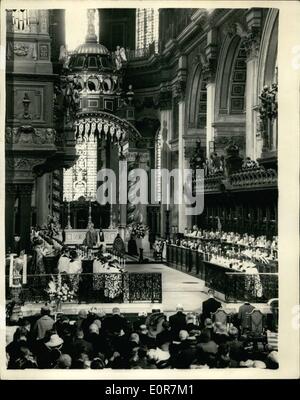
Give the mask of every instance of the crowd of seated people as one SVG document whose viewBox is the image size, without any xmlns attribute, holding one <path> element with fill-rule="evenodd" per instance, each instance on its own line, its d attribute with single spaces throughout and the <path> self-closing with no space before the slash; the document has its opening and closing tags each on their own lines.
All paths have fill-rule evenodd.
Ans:
<svg viewBox="0 0 300 400">
<path fill-rule="evenodd" d="M 133 320 L 121 314 L 119 308 L 113 308 L 112 313 L 106 315 L 104 311 L 93 308 L 88 312 L 81 309 L 76 317 L 60 314 L 54 319 L 49 308 L 45 305 L 41 310 L 41 314 L 33 321 L 21 320 L 14 334 L 13 339 L 6 347 L 7 361 L 7 369 L 25 369 L 30 368 L 51 369 L 153 369 L 240 368 L 252 367 L 278 369 L 278 362 L 277 351 L 267 346 L 260 348 L 252 345 L 242 327 L 242 316 L 252 305 L 243 305 L 235 322 L 224 324 L 207 317 L 201 318 L 195 314 L 185 313 L 182 306 L 178 305 L 176 313 L 168 317 L 159 310 L 152 310 L 152 314 L 148 315 L 144 311 Z"/>
</svg>

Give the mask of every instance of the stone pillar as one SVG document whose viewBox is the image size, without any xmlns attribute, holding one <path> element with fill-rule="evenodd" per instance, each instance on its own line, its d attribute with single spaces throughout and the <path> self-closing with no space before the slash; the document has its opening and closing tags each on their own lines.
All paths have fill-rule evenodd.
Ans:
<svg viewBox="0 0 300 400">
<path fill-rule="evenodd" d="M 187 225 L 187 218 L 184 201 L 183 192 L 183 187 L 184 169 L 189 167 L 187 160 L 185 159 L 184 148 L 184 140 L 183 135 L 184 137 L 185 117 L 185 102 L 180 100 L 179 105 L 179 119 L 178 152 L 179 150 L 178 165 L 179 171 L 181 171 L 182 177 L 182 185 L 178 189 L 182 195 L 181 202 L 178 206 L 179 215 L 178 216 L 178 232 L 183 233 L 185 228 Z"/>
<path fill-rule="evenodd" d="M 256 148 L 255 143 L 257 126 L 256 128 L 257 114 L 255 110 L 257 94 L 257 87 L 256 83 L 257 79 L 258 63 L 258 56 L 252 56 L 247 59 L 246 98 L 246 156 L 252 159 L 256 159 Z"/>
<path fill-rule="evenodd" d="M 172 125 L 172 109 L 165 109 L 161 111 L 161 133 L 162 137 L 161 154 L 161 167 L 164 169 L 169 169 L 171 162 L 171 150 L 169 144 L 170 139 L 171 141 Z M 164 236 L 166 228 L 166 205 L 161 204 L 160 215 L 161 215 L 160 224 L 160 231 L 162 236 Z"/>
<path fill-rule="evenodd" d="M 43 176 L 37 178 L 36 181 L 36 197 L 37 219 L 37 223 L 40 227 L 41 226 L 47 222 L 47 217 L 49 214 L 49 176 L 48 174 L 44 174 Z"/>
<path fill-rule="evenodd" d="M 215 76 L 217 64 L 217 51 L 218 33 L 216 29 L 210 29 L 207 34 L 207 44 L 205 48 L 205 54 L 202 54 L 202 59 L 203 61 L 202 66 L 203 74 L 203 78 L 205 78 L 207 83 L 206 87 L 207 91 L 207 102 L 206 135 L 206 154 L 208 158 L 210 153 L 209 148 L 209 142 L 214 141 L 215 137 L 215 131 L 214 127 L 215 117 Z"/>
<path fill-rule="evenodd" d="M 28 184 L 19 184 L 20 202 L 20 219 L 21 223 L 20 228 L 20 250 L 24 249 L 28 251 L 30 247 L 30 238 L 31 216 L 31 198 L 33 185 L 28 183 Z"/>
<path fill-rule="evenodd" d="M 12 251 L 13 247 L 14 239 L 13 240 L 14 232 L 14 223 L 15 225 L 14 216 L 14 206 L 18 188 L 17 186 L 11 183 L 5 185 L 5 232 L 6 244 L 6 248 L 10 248 Z"/>
<path fill-rule="evenodd" d="M 256 109 L 257 105 L 257 85 L 258 63 L 258 57 L 260 45 L 261 27 L 261 13 L 260 9 L 250 8 L 246 15 L 247 29 L 247 34 L 244 40 L 244 44 L 247 56 L 247 66 L 246 89 L 246 156 L 255 159 L 258 157 L 256 145 L 257 117 L 257 113 Z"/>
<path fill-rule="evenodd" d="M 214 140 L 215 136 L 214 120 L 215 106 L 215 82 L 208 82 L 206 87 L 207 91 L 207 115 L 206 136 L 206 154 L 208 158 L 210 154 L 209 143 Z"/>
</svg>

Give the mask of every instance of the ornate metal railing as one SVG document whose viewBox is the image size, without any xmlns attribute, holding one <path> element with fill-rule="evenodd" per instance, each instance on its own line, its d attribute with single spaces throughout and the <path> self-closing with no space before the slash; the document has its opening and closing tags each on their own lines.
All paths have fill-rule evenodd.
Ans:
<svg viewBox="0 0 300 400">
<path fill-rule="evenodd" d="M 146 58 L 147 58 L 154 54 L 158 54 L 158 42 L 155 41 L 151 43 L 147 46 L 148 47 L 131 50 L 132 49 L 126 49 L 126 52 L 127 60 L 130 61 Z"/>
<path fill-rule="evenodd" d="M 228 183 L 234 188 L 248 188 L 260 186 L 276 186 L 277 182 L 277 172 L 272 169 L 257 168 L 253 169 L 242 170 L 238 172 L 231 174 L 229 178 L 227 178 Z M 226 179 L 225 175 L 221 172 L 206 176 L 204 182 L 204 186 L 205 192 L 216 191 L 220 190 L 222 181 Z"/>
<path fill-rule="evenodd" d="M 230 177 L 230 184 L 233 186 L 244 187 L 248 187 L 262 185 L 276 185 L 277 181 L 277 174 L 275 170 L 269 169 L 266 170 L 262 168 L 257 168 L 259 169 L 241 171 L 233 174 Z"/>
<path fill-rule="evenodd" d="M 220 186 L 222 179 L 225 179 L 225 177 L 222 172 L 214 174 L 215 175 L 205 177 L 204 182 L 204 188 L 205 192 L 212 191 L 220 190 Z"/>
<path fill-rule="evenodd" d="M 260 303 L 265 302 L 272 298 L 278 298 L 278 274 L 272 273 L 261 273 L 252 275 L 243 273 L 226 273 L 226 277 L 224 285 L 225 300 L 229 302 L 250 301 L 248 302 Z"/>
<path fill-rule="evenodd" d="M 64 283 L 75 292 L 74 299 L 70 302 L 79 303 L 118 303 L 143 302 L 160 303 L 162 300 L 162 281 L 160 273 L 92 273 L 70 274 L 60 274 L 62 286 Z M 27 275 L 27 283 L 17 288 L 13 288 L 9 287 L 9 276 L 6 277 L 6 296 L 7 300 L 16 299 L 22 303 L 31 303 L 46 302 L 50 300 L 48 292 L 49 284 L 52 280 L 57 281 L 58 274 L 44 274 L 42 275 Z"/>
</svg>

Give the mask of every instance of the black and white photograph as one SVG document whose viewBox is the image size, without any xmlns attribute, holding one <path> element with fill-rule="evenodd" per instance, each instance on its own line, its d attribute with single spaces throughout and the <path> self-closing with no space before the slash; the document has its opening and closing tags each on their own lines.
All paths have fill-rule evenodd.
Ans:
<svg viewBox="0 0 300 400">
<path fill-rule="evenodd" d="M 293 1 L 290 17 L 291 41 L 284 45 L 281 18 L 287 23 L 287 9 L 279 2 L 232 2 L 223 7 L 217 2 L 191 2 L 175 7 L 172 2 L 137 2 L 142 8 L 123 2 L 27 2 L 14 1 L 1 5 L 2 87 L 2 152 L 1 199 L 3 203 L 2 245 L 3 339 L 1 343 L 1 373 L 5 377 L 73 378 L 80 369 L 80 376 L 102 378 L 125 372 L 135 379 L 184 373 L 187 379 L 197 379 L 208 373 L 210 377 L 235 376 L 267 378 L 280 372 L 292 377 L 299 376 L 299 327 L 300 323 L 298 250 L 299 244 L 299 197 L 300 35 L 296 44 L 293 28 L 300 14 L 300 7 Z M 298 125 L 290 118 L 294 109 Z M 291 82 L 291 92 L 285 85 L 290 76 Z"/>
</svg>

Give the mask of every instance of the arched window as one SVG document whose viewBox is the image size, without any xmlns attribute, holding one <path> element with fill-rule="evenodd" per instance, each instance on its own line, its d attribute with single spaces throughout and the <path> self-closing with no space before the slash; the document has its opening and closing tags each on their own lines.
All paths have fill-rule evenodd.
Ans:
<svg viewBox="0 0 300 400">
<path fill-rule="evenodd" d="M 151 44 L 155 41 L 155 51 L 159 50 L 158 49 L 159 23 L 159 9 L 150 9 L 142 8 L 136 10 L 136 49 L 146 49 Z"/>
<path fill-rule="evenodd" d="M 64 170 L 64 178 L 63 185 L 64 199 L 67 201 L 75 201 L 82 197 L 86 199 L 90 197 L 94 200 L 96 198 L 97 182 L 97 142 L 92 137 L 87 140 L 83 140 L 79 138 L 76 145 L 76 152 L 79 156 L 74 166 L 70 169 Z"/>
</svg>

